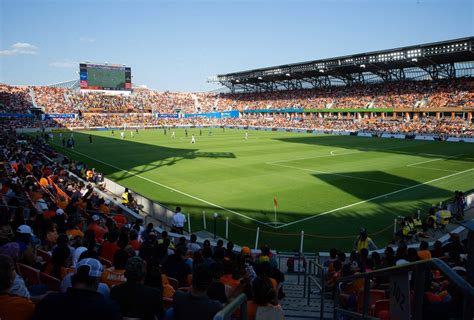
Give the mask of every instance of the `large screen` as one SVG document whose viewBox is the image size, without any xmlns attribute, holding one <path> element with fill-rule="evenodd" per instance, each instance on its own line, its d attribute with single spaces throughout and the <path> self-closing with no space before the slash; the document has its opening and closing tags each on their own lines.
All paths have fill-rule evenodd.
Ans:
<svg viewBox="0 0 474 320">
<path fill-rule="evenodd" d="M 98 64 L 80 63 L 80 88 L 86 90 L 118 90 L 122 91 L 126 90 L 130 91 L 132 89 L 131 76 L 131 68 L 119 65 L 103 64 Z"/>
</svg>

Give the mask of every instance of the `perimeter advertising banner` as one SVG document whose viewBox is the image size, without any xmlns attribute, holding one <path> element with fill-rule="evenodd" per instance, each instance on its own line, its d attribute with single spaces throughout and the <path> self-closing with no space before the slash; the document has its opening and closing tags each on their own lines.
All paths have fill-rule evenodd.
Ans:
<svg viewBox="0 0 474 320">
<path fill-rule="evenodd" d="M 185 118 L 192 118 L 196 117 L 209 118 L 214 118 L 218 119 L 225 118 L 238 118 L 239 116 L 239 112 L 238 110 L 235 110 L 231 111 L 217 112 L 209 113 L 189 114 L 185 114 Z"/>
</svg>

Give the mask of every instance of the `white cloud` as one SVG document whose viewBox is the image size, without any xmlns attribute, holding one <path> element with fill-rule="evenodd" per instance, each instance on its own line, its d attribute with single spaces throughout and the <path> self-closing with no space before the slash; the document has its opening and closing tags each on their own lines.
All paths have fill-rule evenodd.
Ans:
<svg viewBox="0 0 474 320">
<path fill-rule="evenodd" d="M 79 63 L 71 61 L 67 61 L 67 60 L 65 61 L 57 61 L 49 63 L 50 68 L 51 67 L 58 68 L 74 68 L 78 67 Z"/>
<path fill-rule="evenodd" d="M 23 42 L 17 42 L 10 46 L 9 49 L 4 50 L 0 50 L 0 56 L 5 56 L 24 55 L 33 55 L 37 54 L 38 49 L 39 48 L 31 44 Z"/>
<path fill-rule="evenodd" d="M 81 42 L 94 43 L 96 40 L 92 38 L 86 37 L 80 37 L 80 39 L 79 39 Z"/>
</svg>

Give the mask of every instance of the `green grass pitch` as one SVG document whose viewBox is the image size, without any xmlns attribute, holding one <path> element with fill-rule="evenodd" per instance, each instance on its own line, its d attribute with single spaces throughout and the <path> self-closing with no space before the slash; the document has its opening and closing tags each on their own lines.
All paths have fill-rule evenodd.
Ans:
<svg viewBox="0 0 474 320">
<path fill-rule="evenodd" d="M 450 198 L 455 190 L 469 190 L 473 188 L 474 170 L 474 145 L 465 143 L 458 143 L 338 136 L 250 130 L 248 140 L 244 140 L 244 130 L 213 129 L 210 136 L 208 130 L 190 129 L 186 138 L 183 129 L 176 129 L 176 138 L 172 140 L 170 132 L 165 136 L 163 130 L 142 130 L 132 138 L 127 129 L 125 141 L 120 139 L 120 132 L 116 130 L 114 136 L 108 131 L 75 132 L 76 146 L 74 152 L 55 145 L 57 149 L 75 159 L 84 161 L 103 172 L 110 178 L 138 193 L 173 208 L 178 205 L 191 214 L 193 231 L 202 230 L 202 211 L 206 212 L 208 230 L 212 231 L 212 213 L 219 213 L 218 234 L 224 236 L 225 216 L 230 219 L 229 238 L 239 244 L 254 247 L 256 227 L 261 227 L 260 242 L 281 250 L 299 249 L 301 229 L 305 231 L 304 250 L 314 252 L 335 247 L 349 251 L 360 227 L 365 226 L 378 246 L 384 246 L 391 238 L 393 229 L 392 225 L 395 216 L 413 214 L 418 209 L 426 211 L 431 205 Z M 277 228 L 274 227 L 274 196 L 278 201 Z M 190 144 L 191 134 L 196 135 L 196 144 Z M 88 135 L 93 135 L 93 143 L 89 143 Z"/>
</svg>

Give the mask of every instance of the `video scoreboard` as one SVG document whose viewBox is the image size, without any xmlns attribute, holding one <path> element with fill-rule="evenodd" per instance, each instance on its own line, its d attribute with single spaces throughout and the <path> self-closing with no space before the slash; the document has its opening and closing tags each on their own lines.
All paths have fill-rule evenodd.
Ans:
<svg viewBox="0 0 474 320">
<path fill-rule="evenodd" d="M 79 73 L 80 77 L 80 88 L 84 90 L 104 90 L 127 91 L 132 91 L 131 72 L 131 68 L 122 65 L 108 64 L 80 63 L 80 69 Z"/>
</svg>

